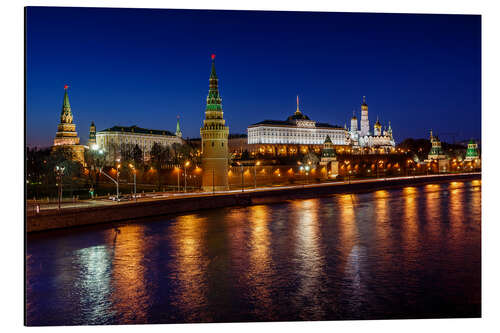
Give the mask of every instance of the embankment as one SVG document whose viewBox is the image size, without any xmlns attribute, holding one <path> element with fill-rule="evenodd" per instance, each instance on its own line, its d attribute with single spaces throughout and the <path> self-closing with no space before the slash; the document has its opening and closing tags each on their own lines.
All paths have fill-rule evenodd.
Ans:
<svg viewBox="0 0 500 333">
<path fill-rule="evenodd" d="M 292 199 L 309 198 L 333 194 L 369 191 L 440 182 L 481 179 L 481 174 L 458 174 L 411 178 L 401 178 L 367 182 L 319 184 L 302 187 L 296 186 L 244 192 L 218 193 L 214 195 L 206 195 L 168 198 L 155 200 L 134 202 L 125 202 L 114 205 L 56 210 L 42 211 L 38 215 L 26 217 L 26 232 L 36 232 L 55 229 L 74 227 L 96 224 L 130 220 L 141 218 L 209 209 L 236 206 L 243 206 L 266 203 L 281 202 Z"/>
</svg>

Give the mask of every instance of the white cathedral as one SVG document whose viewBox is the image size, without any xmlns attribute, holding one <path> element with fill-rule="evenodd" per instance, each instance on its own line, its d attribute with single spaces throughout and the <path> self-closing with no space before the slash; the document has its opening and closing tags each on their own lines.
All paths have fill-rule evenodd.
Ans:
<svg viewBox="0 0 500 333">
<path fill-rule="evenodd" d="M 368 115 L 368 107 L 365 96 L 363 96 L 363 101 L 361 107 L 361 114 L 360 129 L 358 129 L 358 122 L 354 113 L 351 119 L 350 128 L 348 132 L 347 144 L 352 146 L 354 148 L 369 148 L 373 147 L 390 149 L 396 145 L 392 133 L 392 129 L 389 121 L 388 127 L 383 130 L 378 118 L 371 133 L 370 129 Z"/>
</svg>

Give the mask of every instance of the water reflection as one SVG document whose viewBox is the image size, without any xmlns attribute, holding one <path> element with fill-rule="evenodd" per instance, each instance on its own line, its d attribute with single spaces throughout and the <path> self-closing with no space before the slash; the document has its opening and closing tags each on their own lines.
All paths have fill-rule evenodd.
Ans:
<svg viewBox="0 0 500 333">
<path fill-rule="evenodd" d="M 439 240 L 440 236 L 440 232 L 442 219 L 441 206 L 441 197 L 444 193 L 440 191 L 442 186 L 439 184 L 430 184 L 425 186 L 424 190 L 425 194 L 425 203 L 426 201 L 425 212 L 427 217 L 426 222 L 426 228 L 427 236 L 435 242 Z"/>
<path fill-rule="evenodd" d="M 249 268 L 247 276 L 251 300 L 254 304 L 254 313 L 260 318 L 272 317 L 272 300 L 270 287 L 271 283 L 271 279 L 273 272 L 271 265 L 270 243 L 271 241 L 269 226 L 270 220 L 270 210 L 268 206 L 258 205 L 249 208 L 250 234 L 249 244 L 250 244 Z"/>
<path fill-rule="evenodd" d="M 112 295 L 113 311 L 119 315 L 120 319 L 124 322 L 134 322 L 143 323 L 147 322 L 147 305 L 150 304 L 149 297 L 154 291 L 146 287 L 145 282 L 145 268 L 144 258 L 146 250 L 145 243 L 144 225 L 137 224 L 135 225 L 127 225 L 114 229 L 110 229 L 110 236 L 108 241 L 112 242 L 111 248 L 112 250 L 112 284 L 114 289 Z"/>
<path fill-rule="evenodd" d="M 464 199 L 464 190 L 462 182 L 451 182 L 449 189 L 449 215 L 450 227 L 449 238 L 451 239 L 451 243 L 452 249 L 459 245 L 460 241 L 463 237 L 464 227 L 463 229 L 464 215 L 464 207 L 462 203 Z"/>
<path fill-rule="evenodd" d="M 199 321 L 201 317 L 209 321 L 211 317 L 207 307 L 207 287 L 208 283 L 206 274 L 209 261 L 206 255 L 205 235 L 207 228 L 207 222 L 205 218 L 195 214 L 178 217 L 175 224 L 170 231 L 172 233 L 174 252 L 176 253 L 175 260 L 176 264 L 173 278 L 179 283 L 177 294 L 177 299 L 174 303 L 185 315 L 187 321 Z"/>
<path fill-rule="evenodd" d="M 79 278 L 74 279 L 73 289 L 80 293 L 79 303 L 78 306 L 82 311 L 79 315 L 81 323 L 106 323 L 106 318 L 101 314 L 110 314 L 110 304 L 108 300 L 112 292 L 110 285 L 110 271 L 109 267 L 111 262 L 109 250 L 107 246 L 101 245 L 80 249 L 74 253 L 76 265 L 80 274 Z"/>
<path fill-rule="evenodd" d="M 354 205 L 355 195 L 348 194 L 338 195 L 338 206 L 340 217 L 338 223 L 340 224 L 340 228 L 339 232 L 340 236 L 340 243 L 342 244 L 342 248 L 344 257 L 346 257 L 350 254 L 351 250 L 357 242 L 358 236 L 357 228 L 355 222 L 357 218 Z"/>
<path fill-rule="evenodd" d="M 320 243 L 321 242 L 319 230 L 318 207 L 319 199 L 310 199 L 306 200 L 294 201 L 292 205 L 293 214 L 296 218 L 295 225 L 296 231 L 295 252 L 295 256 L 298 265 L 299 279 L 297 293 L 294 298 L 295 304 L 297 309 L 301 309 L 300 317 L 304 319 L 314 319 L 321 318 L 323 311 L 321 307 L 321 292 L 322 286 L 321 281 L 321 277 L 324 267 L 324 259 Z"/>
<path fill-rule="evenodd" d="M 405 253 L 406 261 L 411 268 L 416 262 L 419 249 L 419 211 L 418 207 L 419 191 L 414 187 L 407 187 L 403 189 L 404 199 L 404 219 L 402 222 L 402 242 Z"/>
<path fill-rule="evenodd" d="M 112 227 L 77 230 L 60 235 L 50 233 L 29 238 L 27 245 L 27 302 L 28 324 L 33 325 L 239 321 L 265 320 L 414 318 L 480 316 L 481 286 L 481 249 L 480 245 L 481 185 L 465 182 L 343 195 L 306 200 L 294 200 L 284 203 L 210 210 L 176 217 L 161 218 L 154 222 L 138 222 L 120 226 L 119 233 Z"/>
</svg>

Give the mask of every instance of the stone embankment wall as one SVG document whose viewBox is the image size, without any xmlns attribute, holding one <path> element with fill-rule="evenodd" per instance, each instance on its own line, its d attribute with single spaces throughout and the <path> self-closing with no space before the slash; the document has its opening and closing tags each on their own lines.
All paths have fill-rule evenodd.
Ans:
<svg viewBox="0 0 500 333">
<path fill-rule="evenodd" d="M 481 179 L 481 174 L 463 174 L 410 179 L 389 179 L 383 182 L 375 182 L 344 184 L 337 184 L 287 188 L 280 188 L 264 191 L 246 192 L 210 195 L 195 197 L 179 197 L 153 201 L 120 203 L 116 205 L 68 209 L 60 210 L 42 211 L 35 216 L 28 216 L 26 222 L 26 232 L 34 232 L 55 229 L 81 226 L 95 224 L 132 220 L 141 218 L 209 209 L 236 206 L 243 206 L 266 203 L 281 202 L 292 199 L 309 198 L 333 194 L 369 191 L 430 183 L 464 180 Z"/>
</svg>

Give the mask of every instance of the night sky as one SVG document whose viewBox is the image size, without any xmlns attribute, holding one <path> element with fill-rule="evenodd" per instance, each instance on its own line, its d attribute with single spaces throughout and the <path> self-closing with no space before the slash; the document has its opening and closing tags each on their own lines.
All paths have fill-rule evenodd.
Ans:
<svg viewBox="0 0 500 333">
<path fill-rule="evenodd" d="M 445 133 L 456 133 L 456 141 L 481 136 L 481 17 L 472 15 L 417 15 L 227 11 L 164 10 L 31 7 L 27 9 L 26 23 L 27 146 L 50 146 L 55 135 L 61 110 L 65 83 L 69 85 L 69 95 L 75 122 L 82 144 L 87 142 L 90 123 L 94 121 L 98 130 L 118 125 L 125 126 L 136 125 L 147 128 L 175 131 L 176 116 L 181 115 L 181 128 L 185 137 L 198 137 L 204 114 L 212 52 L 216 54 L 216 65 L 225 118 L 231 133 L 246 133 L 247 126 L 265 119 L 283 120 L 296 110 L 296 94 L 300 96 L 301 110 L 313 120 L 348 126 L 354 107 L 359 120 L 362 96 L 366 94 L 371 128 L 378 115 L 383 126 L 390 120 L 397 143 L 408 137 L 427 138 L 430 127 L 445 141 L 452 141 L 452 136 Z"/>
</svg>

